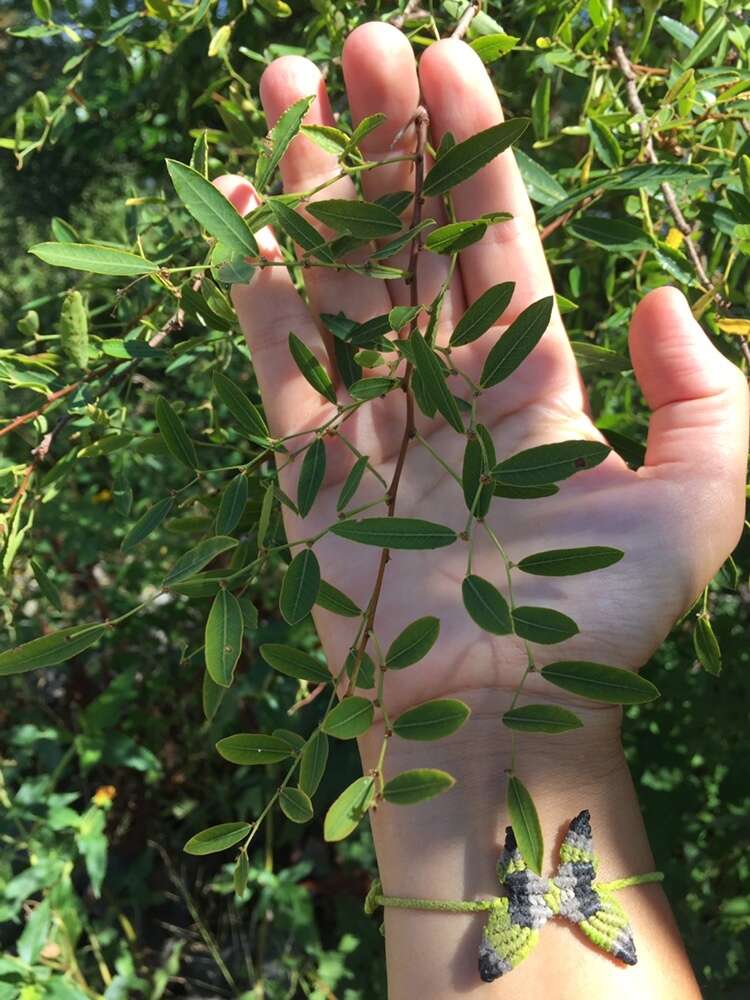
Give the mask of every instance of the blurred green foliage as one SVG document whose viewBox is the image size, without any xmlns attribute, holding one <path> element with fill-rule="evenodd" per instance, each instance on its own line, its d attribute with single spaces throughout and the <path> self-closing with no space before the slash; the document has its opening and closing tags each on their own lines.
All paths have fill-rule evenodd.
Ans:
<svg viewBox="0 0 750 1000">
<path fill-rule="evenodd" d="M 244 459 L 211 390 L 211 371 L 224 369 L 254 396 L 253 374 L 224 288 L 208 281 L 174 324 L 177 288 L 171 282 L 104 280 L 48 267 L 25 253 L 32 243 L 71 237 L 134 248 L 137 235 L 157 260 L 195 264 L 197 229 L 174 199 L 163 160 L 189 161 L 194 141 L 206 129 L 210 173 L 252 171 L 266 128 L 257 97 L 259 76 L 269 60 L 288 51 L 307 55 L 326 69 L 335 108 L 346 122 L 338 55 L 347 32 L 363 21 L 399 14 L 387 5 L 332 0 L 192 3 L 37 1 L 0 9 L 0 190 L 0 317 L 0 411 L 3 427 L 73 382 L 77 386 L 42 414 L 2 437 L 3 648 L 66 625 L 118 616 L 146 597 L 214 513 L 225 478 L 213 476 L 207 493 L 170 518 L 132 554 L 118 548 L 136 518 L 183 479 L 155 433 L 154 402 L 158 393 L 170 398 L 215 466 Z M 165 596 L 119 626 L 114 637 L 59 668 L 3 680 L 0 806 L 0 999 L 201 996 L 378 998 L 386 995 L 378 924 L 363 915 L 361 902 L 375 865 L 368 830 L 337 846 L 323 843 L 321 816 L 343 786 L 360 773 L 355 748 L 342 744 L 317 796 L 315 822 L 299 827 L 274 814 L 250 852 L 247 890 L 234 898 L 231 866 L 221 854 L 199 859 L 180 854 L 185 839 L 212 822 L 259 813 L 278 783 L 277 766 L 246 772 L 229 767 L 211 749 L 217 739 L 236 730 L 294 729 L 306 735 L 318 721 L 319 705 L 289 717 L 299 684 L 266 669 L 256 650 L 265 640 L 317 648 L 309 623 L 288 627 L 277 614 L 278 569 L 273 564 L 251 590 L 259 621 L 247 630 L 236 682 L 210 723 L 203 716 L 200 648 L 209 600 Z M 571 302 L 567 319 L 600 426 L 637 457 L 648 419 L 625 358 L 627 320 L 642 291 L 668 280 L 683 286 L 720 349 L 739 362 L 750 287 L 750 81 L 748 12 L 740 2 L 536 2 L 485 5 L 467 34 L 487 62 L 510 115 L 531 114 L 534 134 L 521 142 L 521 165 L 538 208 L 558 292 Z M 717 678 L 697 668 L 692 618 L 678 625 L 648 671 L 664 697 L 627 713 L 626 743 L 658 865 L 707 997 L 745 997 L 750 980 L 749 731 L 747 540 L 710 589 L 706 606 L 721 648 L 725 671 Z M 612 47 L 618 37 L 628 46 L 660 161 L 701 167 L 673 182 L 684 217 L 694 229 L 720 301 L 705 293 L 658 187 L 606 191 L 560 226 L 563 198 L 637 160 L 642 144 Z M 464 5 L 423 3 L 406 23 L 417 51 L 453 29 Z M 80 291 L 89 333 L 86 353 L 71 345 L 61 313 L 69 289 Z M 649 235 L 648 250 L 612 243 L 612 216 Z M 251 544 L 262 496 L 252 491 L 241 528 Z M 595 243 L 574 221 L 604 219 Z M 51 446 L 38 462 L 30 454 L 51 430 Z M 167 329 L 158 350 L 145 349 L 144 339 Z"/>
</svg>

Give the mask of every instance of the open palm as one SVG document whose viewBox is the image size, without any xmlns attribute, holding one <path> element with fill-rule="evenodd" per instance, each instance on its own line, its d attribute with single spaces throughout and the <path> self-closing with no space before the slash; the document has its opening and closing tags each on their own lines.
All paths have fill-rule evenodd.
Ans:
<svg viewBox="0 0 750 1000">
<path fill-rule="evenodd" d="M 631 325 L 630 348 L 638 381 L 653 412 L 644 467 L 632 472 L 614 452 L 599 466 L 563 482 L 557 495 L 535 500 L 494 500 L 487 520 L 512 560 L 549 549 L 596 545 L 616 546 L 626 552 L 622 561 L 606 570 L 560 579 L 514 573 L 515 603 L 555 608 L 575 620 L 580 633 L 560 644 L 535 649 L 540 665 L 555 659 L 586 659 L 636 668 L 643 664 L 730 551 L 741 528 L 748 397 L 742 374 L 707 341 L 680 292 L 663 287 L 647 295 L 637 309 Z M 396 28 L 375 22 L 357 29 L 345 44 L 343 65 L 353 122 L 380 111 L 388 117 L 362 144 L 369 159 L 385 159 L 414 149 L 414 129 L 409 124 L 420 101 L 427 108 L 434 144 L 449 130 L 458 142 L 502 120 L 496 93 L 477 55 L 462 42 L 447 40 L 429 47 L 417 69 L 409 42 Z M 520 639 L 483 633 L 467 614 L 461 599 L 461 582 L 467 571 L 468 544 L 462 541 L 441 550 L 392 553 L 374 626 L 379 642 L 386 645 L 406 625 L 425 614 L 439 617 L 442 633 L 429 658 L 389 679 L 386 696 L 393 711 L 444 694 L 516 685 L 526 658 Z M 280 437 L 319 427 L 336 412 L 300 376 L 286 345 L 291 330 L 328 364 L 327 346 L 317 315 L 341 312 L 359 323 L 410 301 L 406 285 L 320 268 L 306 271 L 307 305 L 297 293 L 285 269 L 272 266 L 232 293 L 252 354 L 272 433 Z M 466 308 L 492 284 L 513 280 L 516 289 L 500 325 L 453 355 L 456 366 L 476 379 L 488 351 L 516 315 L 553 289 L 528 197 L 511 152 L 506 152 L 453 191 L 453 203 L 459 220 L 495 211 L 512 212 L 513 220 L 491 226 L 483 240 L 462 251 L 442 310 L 438 341 L 444 344 Z M 603 440 L 588 414 L 585 394 L 561 320 L 556 311 L 539 346 L 512 376 L 481 396 L 478 416 L 492 433 L 498 460 L 535 445 L 573 439 Z M 461 531 L 468 517 L 460 485 L 418 440 L 410 443 L 395 509 L 400 516 L 425 518 Z M 404 430 L 404 395 L 396 391 L 363 407 L 340 428 L 389 483 Z M 260 89 L 269 125 L 296 99 L 316 94 L 307 122 L 334 124 L 323 80 L 311 61 L 284 56 L 266 69 Z M 381 551 L 328 535 L 315 544 L 324 577 L 364 607 L 370 599 Z M 286 513 L 289 540 L 312 536 L 337 520 L 336 501 L 355 456 L 340 438 L 326 437 L 327 478 L 310 515 L 302 521 Z M 281 165 L 287 192 L 308 190 L 339 171 L 336 159 L 302 136 L 294 140 Z M 315 619 L 330 665 L 339 670 L 353 639 L 357 624 L 316 608 Z M 447 465 L 460 472 L 466 440 L 442 420 L 418 416 L 417 428 Z M 363 191 L 369 201 L 413 186 L 412 164 L 404 161 L 364 174 Z M 478 525 L 472 570 L 506 591 L 504 564 L 488 535 Z M 419 258 L 419 301 L 431 303 L 448 274 L 448 258 L 426 253 Z M 216 183 L 242 213 L 257 204 L 250 184 L 238 177 L 223 177 Z M 377 501 L 386 489 L 369 470 L 349 508 Z M 324 190 L 321 197 L 355 198 L 355 187 L 347 177 Z M 294 497 L 300 461 L 283 469 L 282 487 Z M 423 216 L 447 222 L 440 201 L 427 199 Z M 279 258 L 272 235 L 266 230 L 260 240 L 264 256 Z M 466 385 L 455 376 L 451 390 L 466 395 Z M 367 516 L 385 514 L 385 503 L 368 509 Z M 388 263 L 406 266 L 406 252 Z M 532 676 L 526 690 L 545 683 Z"/>
</svg>

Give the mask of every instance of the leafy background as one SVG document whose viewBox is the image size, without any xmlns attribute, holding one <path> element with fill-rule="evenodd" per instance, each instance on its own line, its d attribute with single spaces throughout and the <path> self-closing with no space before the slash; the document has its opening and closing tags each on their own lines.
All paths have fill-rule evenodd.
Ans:
<svg viewBox="0 0 750 1000">
<path fill-rule="evenodd" d="M 375 865 L 367 828 L 338 846 L 323 843 L 321 817 L 340 789 L 359 773 L 355 748 L 341 743 L 317 796 L 315 821 L 298 827 L 275 814 L 254 846 L 248 890 L 237 900 L 225 855 L 188 859 L 180 850 L 190 835 L 214 822 L 256 815 L 277 786 L 276 768 L 234 769 L 216 755 L 212 743 L 229 732 L 287 727 L 305 734 L 317 723 L 317 703 L 289 718 L 298 684 L 267 669 L 255 651 L 264 640 L 317 648 L 310 624 L 288 627 L 276 611 L 279 575 L 274 565 L 251 590 L 260 621 L 247 635 L 237 680 L 212 723 L 203 718 L 199 648 L 208 602 L 171 596 L 121 624 L 113 638 L 58 669 L 3 680 L 0 803 L 0 998 L 214 996 L 375 998 L 385 996 L 382 940 L 361 904 Z M 326 69 L 336 108 L 344 113 L 338 56 L 346 33 L 364 20 L 398 15 L 394 6 L 336 0 L 243 2 L 35 2 L 31 5 L 0 4 L 0 100 L 0 238 L 5 266 L 0 277 L 0 410 L 3 426 L 84 374 L 61 348 L 58 322 L 64 293 L 74 287 L 84 292 L 91 329 L 90 371 L 101 372 L 113 359 L 101 345 L 139 331 L 156 332 L 177 309 L 173 291 L 154 282 L 124 283 L 49 268 L 25 253 L 32 243 L 62 237 L 65 221 L 81 238 L 131 247 L 139 233 L 149 251 L 193 263 L 198 231 L 173 198 L 163 159 L 188 160 L 194 140 L 207 128 L 211 173 L 251 171 L 266 129 L 257 97 L 262 66 L 283 52 L 305 53 Z M 669 280 L 682 285 L 720 349 L 740 364 L 748 326 L 750 176 L 741 156 L 750 152 L 750 31 L 743 2 L 556 3 L 541 1 L 485 5 L 466 37 L 484 51 L 509 114 L 532 114 L 534 132 L 523 138 L 524 170 L 546 225 L 562 218 L 554 206 L 565 195 L 638 159 L 642 145 L 611 45 L 625 38 L 638 80 L 660 161 L 700 163 L 703 173 L 676 185 L 680 207 L 693 228 L 722 301 L 704 294 L 656 185 L 646 193 L 610 190 L 545 235 L 558 291 L 577 306 L 567 315 L 600 426 L 642 443 L 647 419 L 626 358 L 627 319 L 642 291 Z M 155 433 L 154 400 L 160 392 L 174 402 L 206 455 L 245 459 L 249 445 L 233 432 L 210 387 L 217 366 L 254 393 L 251 367 L 223 289 L 215 284 L 208 310 L 187 309 L 183 324 L 111 389 L 95 377 L 34 421 L 1 438 L 0 491 L 11 514 L 3 521 L 3 647 L 52 628 L 122 614 L 154 587 L 213 511 L 222 476 L 213 476 L 201 501 L 169 520 L 132 555 L 118 548 L 136 517 L 182 480 Z M 746 538 L 709 591 L 708 606 L 725 664 L 720 678 L 699 669 L 693 645 L 694 617 L 680 624 L 645 671 L 664 694 L 660 702 L 628 711 L 625 742 L 657 861 L 706 997 L 742 997 L 750 984 L 750 789 L 747 782 L 749 547 Z M 446 1 L 407 21 L 417 51 L 454 28 L 463 4 Z M 606 245 L 612 219 L 626 220 L 656 237 L 650 248 Z M 33 448 L 64 414 L 68 420 L 14 506 Z M 30 559 L 35 558 L 60 594 L 60 609 L 38 588 Z M 575 218 L 606 220 L 596 244 L 575 234 Z M 252 495 L 242 526 L 251 539 L 260 496 Z M 120 434 L 119 447 L 96 442 Z"/>
</svg>

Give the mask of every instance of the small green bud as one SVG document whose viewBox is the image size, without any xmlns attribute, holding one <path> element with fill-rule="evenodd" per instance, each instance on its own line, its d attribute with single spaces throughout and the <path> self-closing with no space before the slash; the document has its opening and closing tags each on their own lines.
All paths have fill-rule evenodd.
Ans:
<svg viewBox="0 0 750 1000">
<path fill-rule="evenodd" d="M 65 297 L 60 315 L 59 328 L 61 339 L 61 345 L 66 354 L 82 369 L 87 369 L 89 353 L 88 316 L 81 292 L 72 289 Z"/>
</svg>

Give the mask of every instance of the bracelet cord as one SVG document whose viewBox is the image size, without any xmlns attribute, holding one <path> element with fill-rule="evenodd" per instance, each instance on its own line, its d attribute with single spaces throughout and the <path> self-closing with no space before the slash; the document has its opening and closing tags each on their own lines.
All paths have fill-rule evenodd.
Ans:
<svg viewBox="0 0 750 1000">
<path fill-rule="evenodd" d="M 489 912 L 479 951 L 479 974 L 483 981 L 490 982 L 510 972 L 534 949 L 542 928 L 547 921 L 558 916 L 576 924 L 597 947 L 627 965 L 636 965 L 637 957 L 632 932 L 626 914 L 614 896 L 614 892 L 632 886 L 663 881 L 661 871 L 630 876 L 607 883 L 596 882 L 597 860 L 594 854 L 589 810 L 583 810 L 571 822 L 560 849 L 560 862 L 557 872 L 549 878 L 541 877 L 529 869 L 519 849 L 512 827 L 506 827 L 505 844 L 497 865 L 498 880 L 508 895 L 475 901 L 451 900 L 431 900 L 383 895 L 380 880 L 374 881 L 365 902 L 365 912 L 372 913 L 379 907 L 423 910 L 437 912 Z"/>
</svg>

